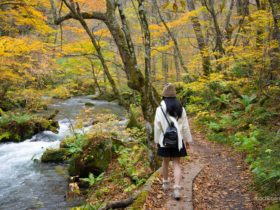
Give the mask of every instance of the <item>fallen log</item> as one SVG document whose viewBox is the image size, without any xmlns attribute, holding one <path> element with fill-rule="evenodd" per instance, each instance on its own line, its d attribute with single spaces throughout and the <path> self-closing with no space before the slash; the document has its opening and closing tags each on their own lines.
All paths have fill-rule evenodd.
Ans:
<svg viewBox="0 0 280 210">
<path fill-rule="evenodd" d="M 100 209 L 102 210 L 107 210 L 121 208 L 125 208 L 133 204 L 132 209 L 139 209 L 140 206 L 144 204 L 145 201 L 152 184 L 156 177 L 158 177 L 159 173 L 160 173 L 161 167 L 155 171 L 148 179 L 144 185 L 138 190 L 135 191 L 132 196 L 129 197 L 129 198 L 118 201 L 116 201 L 110 202 L 105 205 L 106 206 Z"/>
</svg>

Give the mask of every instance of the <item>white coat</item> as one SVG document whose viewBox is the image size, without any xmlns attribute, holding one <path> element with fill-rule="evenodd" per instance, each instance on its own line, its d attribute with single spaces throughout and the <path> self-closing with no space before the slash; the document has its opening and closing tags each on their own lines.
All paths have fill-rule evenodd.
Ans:
<svg viewBox="0 0 280 210">
<path fill-rule="evenodd" d="M 178 147 L 179 151 L 183 146 L 183 141 L 192 142 L 192 137 L 187 116 L 185 109 L 183 108 L 182 116 L 178 120 L 178 121 L 173 117 L 168 114 L 166 114 L 166 115 L 169 121 L 172 120 L 175 126 L 179 132 L 178 133 L 178 139 L 179 139 L 178 143 Z M 164 147 L 163 143 L 164 133 L 166 130 L 168 126 L 168 122 L 167 122 L 161 109 L 162 106 L 163 111 L 166 113 L 166 105 L 164 101 L 161 101 L 161 106 L 158 107 L 156 111 L 154 123 L 154 142 L 162 147 Z"/>
</svg>

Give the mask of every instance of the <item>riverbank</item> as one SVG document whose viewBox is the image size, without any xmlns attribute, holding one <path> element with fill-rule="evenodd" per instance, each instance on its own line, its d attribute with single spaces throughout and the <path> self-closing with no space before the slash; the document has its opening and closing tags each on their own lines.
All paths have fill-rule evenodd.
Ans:
<svg viewBox="0 0 280 210">
<path fill-rule="evenodd" d="M 152 172 L 148 159 L 148 149 L 145 143 L 145 131 L 143 127 L 138 126 L 143 123 L 137 122 L 135 126 L 119 115 L 113 115 L 104 109 L 102 113 L 94 114 L 94 110 L 99 106 L 95 102 L 93 106 L 87 107 L 77 115 L 75 122 L 71 124 L 76 132 L 61 141 L 59 149 L 46 150 L 42 157 L 42 161 L 47 162 L 61 162 L 68 163 L 68 170 L 70 177 L 69 190 L 66 196 L 67 200 L 83 195 L 86 199 L 85 205 L 80 208 L 97 208 L 105 205 L 110 202 L 119 200 L 130 196 L 144 184 Z M 137 117 L 137 121 L 141 118 Z"/>
<path fill-rule="evenodd" d="M 52 131 L 53 133 L 57 133 L 59 128 L 58 122 L 53 119 L 57 113 L 52 114 L 48 116 L 41 116 L 34 114 L 22 112 L 16 112 L 8 112 L 2 113 L 0 120 L 0 143 L 7 142 L 20 142 L 30 138 L 34 135 L 43 131 Z"/>
<path fill-rule="evenodd" d="M 104 101 L 90 99 L 90 97 L 83 96 L 81 97 L 75 97 L 65 100 L 59 100 L 54 104 L 49 105 L 48 112 L 52 112 L 59 109 L 59 113 L 55 116 L 54 120 L 58 122 L 59 126 L 58 133 L 47 131 L 41 132 L 24 141 L 17 143 L 0 143 L 0 161 L 6 163 L 0 165 L 1 174 L 0 175 L 0 209 L 11 209 L 40 208 L 53 209 L 57 208 L 62 209 L 68 209 L 81 203 L 80 199 L 65 199 L 66 194 L 69 189 L 67 168 L 62 164 L 40 164 L 38 161 L 44 151 L 48 148 L 58 148 L 61 140 L 70 135 L 73 135 L 73 130 L 71 125 L 75 122 L 80 122 L 78 116 L 85 114 L 87 109 L 86 102 L 94 104 L 92 115 L 96 115 L 99 113 L 112 113 L 121 116 L 122 120 L 125 115 L 125 110 L 115 103 L 111 103 Z M 84 132 L 92 125 L 88 121 L 86 127 L 76 127 L 75 132 Z"/>
</svg>

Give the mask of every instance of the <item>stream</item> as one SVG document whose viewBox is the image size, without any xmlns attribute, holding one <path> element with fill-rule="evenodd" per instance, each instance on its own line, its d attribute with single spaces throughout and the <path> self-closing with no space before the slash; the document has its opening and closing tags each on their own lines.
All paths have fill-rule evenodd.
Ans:
<svg viewBox="0 0 280 210">
<path fill-rule="evenodd" d="M 68 175 L 64 165 L 52 164 L 42 164 L 34 160 L 39 159 L 45 150 L 50 147 L 54 148 L 58 148 L 61 140 L 66 136 L 72 134 L 70 125 L 81 110 L 85 107 L 85 103 L 90 103 L 94 104 L 94 113 L 112 113 L 117 115 L 124 119 L 125 113 L 124 108 L 115 103 L 96 100 L 92 100 L 90 96 L 75 97 L 49 105 L 49 111 L 59 110 L 59 113 L 56 117 L 60 126 L 58 134 L 49 131 L 45 131 L 35 135 L 31 138 L 19 143 L 8 143 L 0 144 L 0 210 L 12 210 L 35 209 L 68 209 L 73 206 L 77 205 L 80 201 L 65 201 L 65 197 L 68 187 L 67 179 Z"/>
</svg>

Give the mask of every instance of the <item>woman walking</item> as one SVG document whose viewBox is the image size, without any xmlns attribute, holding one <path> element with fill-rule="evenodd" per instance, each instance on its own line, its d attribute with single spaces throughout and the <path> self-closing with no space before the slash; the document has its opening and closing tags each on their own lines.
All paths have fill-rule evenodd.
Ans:
<svg viewBox="0 0 280 210">
<path fill-rule="evenodd" d="M 176 91 L 174 86 L 169 83 L 164 87 L 162 95 L 162 100 L 159 107 L 157 108 L 155 117 L 154 126 L 154 141 L 158 146 L 157 155 L 163 157 L 162 166 L 162 170 L 163 182 L 162 186 L 164 191 L 167 191 L 169 188 L 169 184 L 168 171 L 169 163 L 172 159 L 173 164 L 174 176 L 173 195 L 175 199 L 180 200 L 180 191 L 181 187 L 180 183 L 181 179 L 181 172 L 180 157 L 187 156 L 186 148 L 189 149 L 189 142 L 192 142 L 192 137 L 190 131 L 188 120 L 185 109 L 181 104 L 176 98 Z M 176 144 L 172 143 L 172 130 L 176 135 Z M 168 132 L 171 132 L 171 136 L 169 139 L 166 137 Z"/>
</svg>

